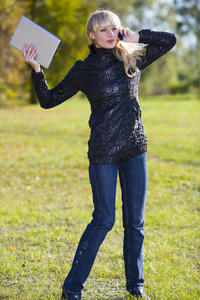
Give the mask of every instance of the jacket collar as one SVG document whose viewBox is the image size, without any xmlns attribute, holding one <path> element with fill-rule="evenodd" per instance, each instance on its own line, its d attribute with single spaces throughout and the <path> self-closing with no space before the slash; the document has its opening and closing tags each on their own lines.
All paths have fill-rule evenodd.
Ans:
<svg viewBox="0 0 200 300">
<path fill-rule="evenodd" d="M 90 49 L 90 54 L 105 55 L 109 55 L 107 56 L 111 55 L 109 56 L 113 55 L 113 49 L 115 48 L 110 49 L 102 48 L 98 48 L 96 47 L 92 44 L 87 47 Z"/>
</svg>

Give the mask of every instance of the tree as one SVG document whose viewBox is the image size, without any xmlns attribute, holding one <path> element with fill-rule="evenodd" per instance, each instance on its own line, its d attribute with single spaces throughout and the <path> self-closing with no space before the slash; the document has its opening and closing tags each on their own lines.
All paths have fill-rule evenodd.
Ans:
<svg viewBox="0 0 200 300">
<path fill-rule="evenodd" d="M 196 59 L 197 73 L 198 79 L 199 93 L 200 91 L 200 47 L 199 43 L 200 37 L 200 2 L 196 0 L 174 0 L 175 12 L 176 10 L 177 16 L 177 30 L 180 34 L 188 39 L 189 38 L 193 37 L 193 42 L 192 44 L 188 43 L 188 47 L 190 50 L 190 54 L 193 53 L 193 57 L 197 58 Z M 195 71 L 194 69 L 193 72 Z"/>
<path fill-rule="evenodd" d="M 89 14 L 95 7 L 93 1 L 81 0 L 72 1 L 70 0 L 62 0 L 58 1 L 54 0 L 45 1 L 37 0 L 30 1 L 29 13 L 32 20 L 39 24 L 60 38 L 62 41 L 60 46 L 48 70 L 45 70 L 45 75 L 50 86 L 54 86 L 63 78 L 77 59 L 83 59 L 86 55 L 88 53 L 86 31 L 86 22 Z M 33 91 L 32 95 L 34 95 Z"/>
<path fill-rule="evenodd" d="M 36 0 L 25 1 L 17 0 L 4 0 L 0 4 L 0 25 L 1 59 L 0 63 L 1 71 L 0 80 L 1 104 L 4 99 L 11 98 L 11 93 L 13 98 L 27 98 L 29 95 L 29 102 L 33 104 L 37 102 L 30 79 L 30 66 L 24 63 L 23 55 L 18 51 L 10 46 L 9 43 L 19 21 L 23 15 L 29 17 L 34 21 L 62 39 L 62 42 L 49 68 L 45 72 L 49 85 L 52 86 L 58 83 L 62 79 L 73 64 L 75 60 L 84 58 L 89 51 L 87 47 L 88 42 L 85 32 L 87 18 L 90 12 L 97 7 L 92 0 L 78 0 L 74 1 L 68 0 L 48 0 L 50 1 Z"/>
<path fill-rule="evenodd" d="M 151 0 L 147 1 L 141 0 L 143 1 L 135 1 L 134 6 L 130 7 L 129 13 L 127 17 L 128 25 L 133 31 L 137 32 L 140 30 L 145 28 L 157 31 L 162 31 L 175 32 L 174 8 L 169 2 L 164 0 L 163 1 Z M 171 86 L 173 82 L 178 80 L 178 76 L 175 68 L 177 58 L 175 52 L 175 47 L 170 53 L 163 56 L 155 63 L 151 65 L 143 71 L 141 79 L 140 90 L 141 95 L 160 94 L 169 93 Z"/>
<path fill-rule="evenodd" d="M 198 42 L 200 38 L 200 6 L 196 0 L 151 0 L 147 1 L 143 1 L 136 5 L 136 2 L 130 9 L 128 19 L 130 27 L 136 31 L 140 28 L 149 28 L 153 30 L 166 31 L 174 32 L 178 37 L 176 47 L 168 54 L 163 57 L 157 62 L 145 70 L 142 77 L 142 81 L 144 86 L 150 81 L 153 87 L 151 92 L 168 92 L 172 91 L 182 92 L 197 91 L 197 83 L 199 77 L 199 92 L 200 90 L 200 51 Z M 173 70 L 173 74 L 174 82 L 171 81 L 172 76 L 166 76 L 167 73 L 164 69 L 160 77 L 160 71 L 163 65 L 167 66 L 166 70 Z M 149 73 L 151 73 L 151 79 L 149 79 Z M 165 78 L 163 81 L 161 77 Z M 149 90 L 147 87 L 145 91 Z"/>
<path fill-rule="evenodd" d="M 0 57 L 1 57 L 0 64 L 1 73 L 0 74 L 0 105 L 7 102 L 8 100 L 13 101 L 19 97 L 27 99 L 27 93 L 24 92 L 25 88 L 25 84 L 26 68 L 21 54 L 10 46 L 10 41 L 17 24 L 22 15 L 24 14 L 26 6 L 24 5 L 24 1 L 18 1 L 17 7 L 14 0 L 4 0 L 0 2 Z"/>
<path fill-rule="evenodd" d="M 62 39 L 61 44 L 49 68 L 45 72 L 50 88 L 57 84 L 65 75 L 77 59 L 84 59 L 87 55 L 89 51 L 87 47 L 88 43 L 85 32 L 88 15 L 97 8 L 105 8 L 110 9 L 117 13 L 122 21 L 122 25 L 129 27 L 136 32 L 144 28 L 149 28 L 153 30 L 167 31 L 171 31 L 178 34 L 178 40 L 177 44 L 170 53 L 163 57 L 143 72 L 141 84 L 143 94 L 156 93 L 166 93 L 172 91 L 177 91 L 181 92 L 189 91 L 191 87 L 197 88 L 198 78 L 200 83 L 200 51 L 198 42 L 200 38 L 200 6 L 197 0 L 128 0 L 124 2 L 120 0 L 106 1 L 108 0 L 78 0 L 74 1 L 68 0 L 31 0 L 27 1 L 19 0 L 2 0 L 0 3 L 0 53 L 1 57 L 0 64 L 1 71 L 0 76 L 0 104 L 6 101 L 15 99 L 24 100 L 29 99 L 30 104 L 37 101 L 31 84 L 30 75 L 31 68 L 24 62 L 23 55 L 18 51 L 9 45 L 10 41 L 19 21 L 23 15 L 29 17 L 34 21 Z"/>
</svg>

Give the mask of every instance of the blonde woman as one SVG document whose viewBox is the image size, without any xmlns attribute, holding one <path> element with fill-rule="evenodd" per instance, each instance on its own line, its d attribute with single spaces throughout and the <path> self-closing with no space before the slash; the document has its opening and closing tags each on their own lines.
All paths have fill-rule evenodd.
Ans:
<svg viewBox="0 0 200 300">
<path fill-rule="evenodd" d="M 138 33 L 134 33 L 128 28 L 123 28 L 117 15 L 107 10 L 99 10 L 90 15 L 87 24 L 87 34 L 91 43 L 89 56 L 83 61 L 77 61 L 62 81 L 54 89 L 49 90 L 42 70 L 36 59 L 37 49 L 33 44 L 30 48 L 25 45 L 23 51 L 25 59 L 33 68 L 32 79 L 41 106 L 45 109 L 55 107 L 71 97 L 80 91 L 86 94 L 91 106 L 91 114 L 89 122 L 91 132 L 88 144 L 89 174 L 93 195 L 94 210 L 92 214 L 92 218 L 81 238 L 73 261 L 71 269 L 62 286 L 62 299 L 81 299 L 81 293 L 84 283 L 88 277 L 99 248 L 108 232 L 112 229 L 115 221 L 115 201 L 117 178 L 119 176 L 122 193 L 122 204 L 124 235 L 124 243 L 123 248 L 125 268 L 126 284 L 127 290 L 131 295 L 145 299 L 150 299 L 143 291 L 144 280 L 143 273 L 143 243 L 144 237 L 143 233 L 147 180 L 147 169 L 146 154 L 148 142 L 141 117 L 141 111 L 138 99 L 138 87 L 141 71 L 171 49 L 176 44 L 176 36 L 171 33 L 142 30 Z M 139 48 L 138 43 L 147 45 Z"/>
</svg>

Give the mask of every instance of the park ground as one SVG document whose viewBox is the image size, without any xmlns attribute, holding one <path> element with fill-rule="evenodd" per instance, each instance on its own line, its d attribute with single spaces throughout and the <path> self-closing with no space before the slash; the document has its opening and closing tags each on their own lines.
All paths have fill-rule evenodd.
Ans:
<svg viewBox="0 0 200 300">
<path fill-rule="evenodd" d="M 92 208 L 92 196 L 88 176 L 87 141 L 89 137 L 88 119 L 90 111 L 88 102 L 82 97 L 75 97 L 58 107 L 50 110 L 44 110 L 37 106 L 21 106 L 2 108 L 0 112 L 0 251 L 0 299 L 21 299 L 25 300 L 60 299 L 61 286 L 69 270 L 77 244 L 82 233 L 91 218 Z M 199 263 L 200 259 L 199 252 L 200 172 L 200 101 L 194 95 L 180 95 L 141 98 L 142 116 L 149 141 L 148 152 L 148 186 L 145 219 L 144 266 L 145 290 L 152 300 L 173 300 L 200 299 Z M 83 293 L 83 299 L 91 300 L 118 299 L 130 299 L 125 289 L 124 267 L 122 247 L 123 243 L 123 234 L 121 210 L 121 191 L 118 183 L 116 203 L 116 220 L 114 228 L 107 236 L 101 247 Z"/>
</svg>

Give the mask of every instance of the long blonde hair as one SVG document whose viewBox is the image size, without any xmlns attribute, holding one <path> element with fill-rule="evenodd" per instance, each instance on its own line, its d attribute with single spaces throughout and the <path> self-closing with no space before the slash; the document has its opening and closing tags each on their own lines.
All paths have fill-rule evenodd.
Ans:
<svg viewBox="0 0 200 300">
<path fill-rule="evenodd" d="M 135 75 L 135 71 L 137 71 L 136 62 L 138 58 L 139 60 L 141 56 L 145 54 L 145 49 L 134 44 L 129 44 L 122 41 L 118 40 L 113 50 L 113 53 L 117 59 L 123 61 L 125 70 L 127 76 L 132 77 Z M 87 34 L 88 38 L 91 43 L 94 43 L 90 36 L 90 32 L 94 32 L 98 30 L 99 27 L 114 26 L 118 28 L 122 25 L 118 16 L 112 12 L 108 10 L 97 10 L 89 16 L 87 23 Z"/>
</svg>

